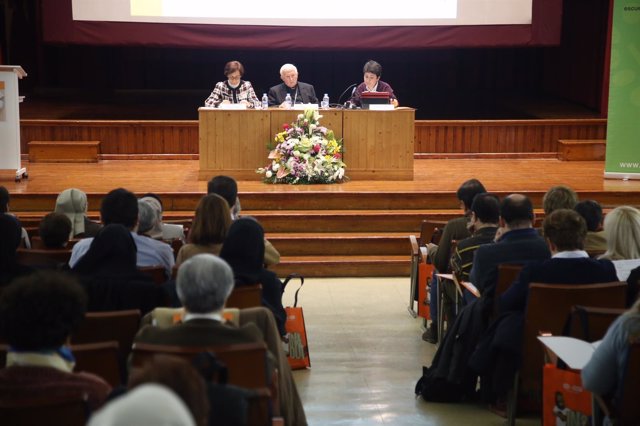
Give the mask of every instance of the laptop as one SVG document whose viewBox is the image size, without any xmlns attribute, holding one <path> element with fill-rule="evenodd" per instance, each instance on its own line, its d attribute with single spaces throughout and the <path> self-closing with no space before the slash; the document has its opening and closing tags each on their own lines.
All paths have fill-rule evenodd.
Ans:
<svg viewBox="0 0 640 426">
<path fill-rule="evenodd" d="M 362 109 L 370 109 L 370 105 L 386 104 L 390 104 L 390 96 L 389 92 L 363 92 L 361 95 L 361 105 Z"/>
</svg>

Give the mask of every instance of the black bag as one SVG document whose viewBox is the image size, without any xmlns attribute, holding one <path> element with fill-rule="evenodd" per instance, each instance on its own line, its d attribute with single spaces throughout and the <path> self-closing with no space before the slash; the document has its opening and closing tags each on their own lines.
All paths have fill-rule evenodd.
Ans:
<svg viewBox="0 0 640 426">
<path fill-rule="evenodd" d="M 415 394 L 421 396 L 425 401 L 440 402 L 459 402 L 467 395 L 467 389 L 461 384 L 453 384 L 444 379 L 435 376 L 435 368 L 423 367 L 423 375 L 418 381 L 415 387 Z"/>
</svg>

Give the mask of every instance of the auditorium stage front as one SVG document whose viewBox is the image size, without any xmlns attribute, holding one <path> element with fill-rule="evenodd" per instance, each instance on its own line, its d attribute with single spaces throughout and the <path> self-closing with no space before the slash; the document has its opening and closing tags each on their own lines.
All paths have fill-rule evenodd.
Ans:
<svg viewBox="0 0 640 426">
<path fill-rule="evenodd" d="M 416 160 L 413 181 L 355 181 L 330 185 L 273 185 L 255 181 L 239 181 L 242 214 L 255 216 L 262 224 L 269 239 L 281 252 L 282 261 L 274 270 L 283 276 L 291 272 L 298 272 L 309 277 L 350 276 L 408 276 L 410 256 L 409 234 L 418 235 L 422 219 L 444 220 L 461 214 L 455 192 L 460 183 L 471 178 L 479 178 L 488 190 L 501 196 L 514 192 L 528 194 L 540 215 L 542 195 L 553 185 L 564 184 L 574 188 L 582 199 L 596 199 L 607 209 L 622 204 L 640 205 L 640 181 L 603 180 L 604 162 L 564 162 L 553 159 L 444 159 L 440 160 Z M 198 160 L 104 160 L 97 163 L 26 163 L 30 178 L 18 184 L 8 177 L 0 182 L 11 191 L 11 210 L 33 228 L 42 216 L 53 209 L 57 194 L 65 188 L 77 187 L 88 193 L 90 214 L 97 219 L 101 197 L 112 188 L 124 187 L 138 194 L 156 191 L 164 202 L 166 220 L 189 221 L 199 200 L 206 191 L 206 181 L 198 181 Z"/>
</svg>

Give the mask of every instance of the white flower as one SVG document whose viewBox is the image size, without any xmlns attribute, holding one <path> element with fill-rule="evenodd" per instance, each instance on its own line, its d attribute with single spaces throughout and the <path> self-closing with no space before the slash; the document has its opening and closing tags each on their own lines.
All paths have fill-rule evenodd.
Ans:
<svg viewBox="0 0 640 426">
<path fill-rule="evenodd" d="M 267 170 L 265 174 L 265 175 L 267 178 L 271 178 L 273 174 L 270 170 Z"/>
<path fill-rule="evenodd" d="M 272 167 L 273 171 L 277 171 L 280 167 L 280 165 L 279 164 L 274 162 L 273 166 Z"/>
<path fill-rule="evenodd" d="M 293 153 L 294 156 L 296 157 L 300 157 L 301 153 L 298 150 L 294 150 Z"/>
</svg>

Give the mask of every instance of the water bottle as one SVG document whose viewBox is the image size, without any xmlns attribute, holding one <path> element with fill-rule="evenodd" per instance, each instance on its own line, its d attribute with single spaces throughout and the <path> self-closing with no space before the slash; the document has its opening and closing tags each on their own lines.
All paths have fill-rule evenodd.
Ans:
<svg viewBox="0 0 640 426">
<path fill-rule="evenodd" d="M 261 105 L 262 109 L 268 109 L 268 97 L 266 93 L 264 93 L 261 100 Z"/>
<path fill-rule="evenodd" d="M 328 109 L 329 107 L 329 98 L 328 94 L 325 93 L 321 102 L 321 108 L 324 109 Z"/>
<path fill-rule="evenodd" d="M 288 110 L 289 109 L 292 107 L 292 99 L 290 94 L 288 92 L 285 98 L 285 106 Z"/>
</svg>

